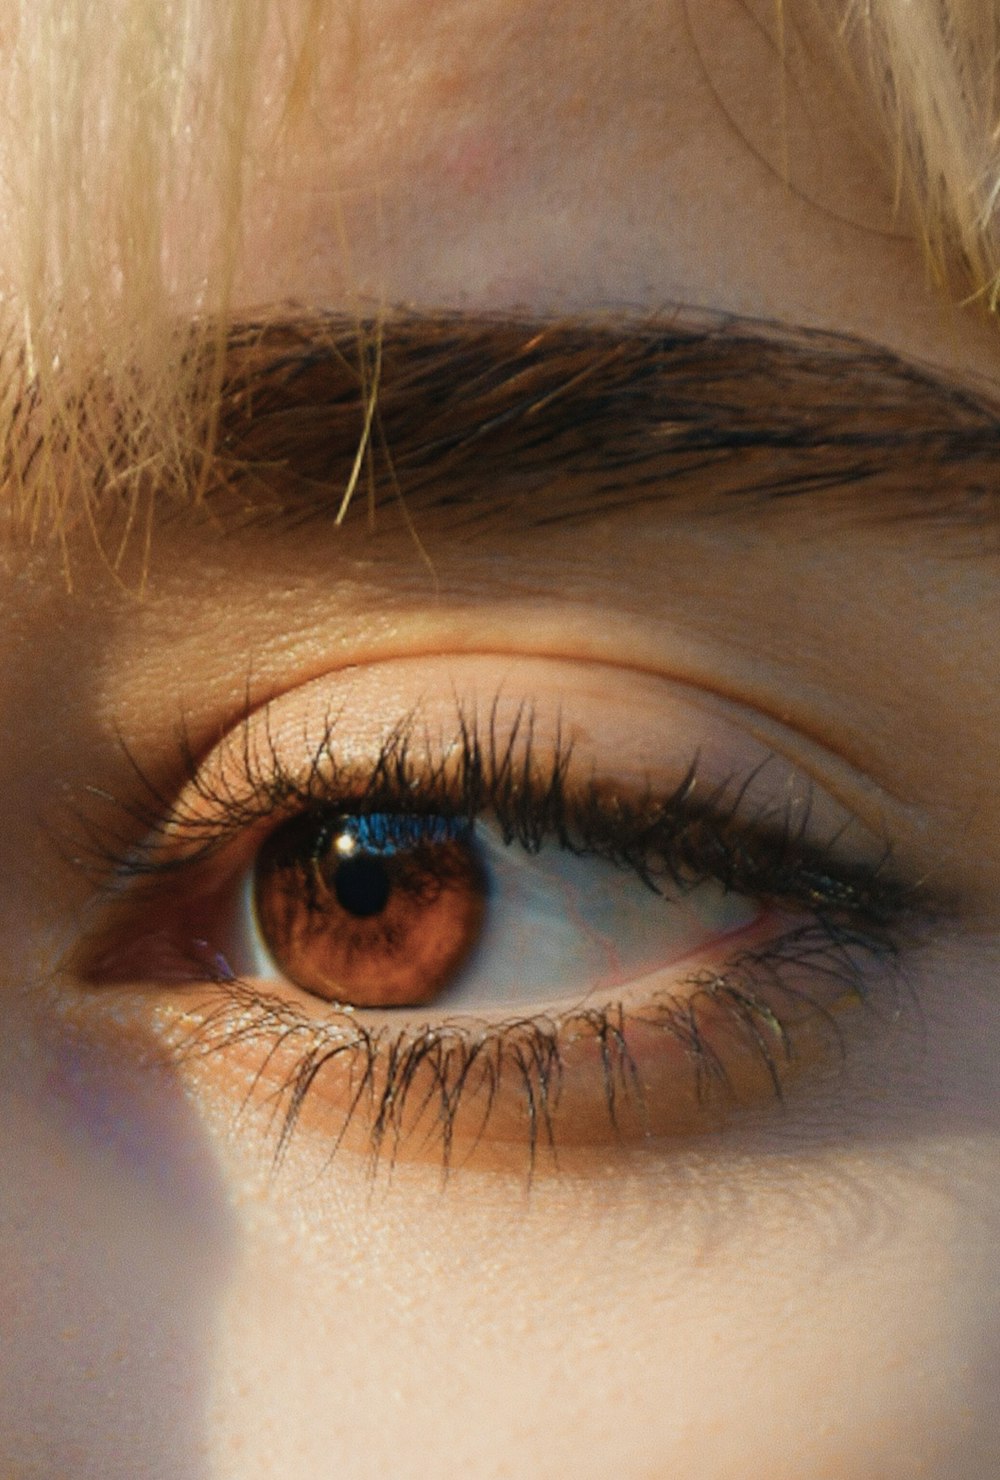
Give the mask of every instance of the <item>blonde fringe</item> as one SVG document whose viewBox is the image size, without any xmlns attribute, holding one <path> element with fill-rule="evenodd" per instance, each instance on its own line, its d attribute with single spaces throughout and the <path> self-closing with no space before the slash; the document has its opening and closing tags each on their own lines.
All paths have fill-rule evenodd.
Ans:
<svg viewBox="0 0 1000 1480">
<path fill-rule="evenodd" d="M 62 530 L 92 515 L 97 491 L 120 490 L 123 508 L 134 509 L 139 489 L 153 485 L 189 498 L 204 485 L 197 471 L 210 454 L 233 286 L 243 257 L 244 203 L 265 96 L 281 100 L 268 125 L 289 128 L 311 105 L 322 30 L 331 8 L 342 18 L 351 0 L 311 0 L 282 8 L 277 0 L 133 0 L 111 7 L 86 0 L 21 0 L 19 16 L 0 37 L 0 91 L 7 114 L 0 134 L 0 178 L 11 219 L 12 257 L 0 267 L 0 411 L 7 441 L 0 451 L 16 508 L 29 530 Z M 1000 300 L 1000 121 L 997 84 L 999 0 L 771 0 L 778 23 L 806 6 L 830 29 L 883 125 L 899 194 L 940 284 L 996 313 Z M 195 328 L 177 326 L 176 302 L 196 304 Z"/>
<path fill-rule="evenodd" d="M 1000 10 L 994 0 L 849 0 L 841 25 L 852 59 L 881 118 L 896 169 L 898 192 L 910 226 L 918 233 L 929 265 L 940 284 L 996 313 L 1000 299 L 1000 116 L 998 109 Z"/>
<path fill-rule="evenodd" d="M 210 407 L 218 387 L 226 318 L 241 257 L 244 194 L 270 6 L 267 0 L 130 0 L 113 11 L 87 0 L 23 0 L 17 25 L 0 45 L 5 113 L 2 167 L 13 254 L 2 266 L 3 344 L 8 350 L 0 365 L 6 443 L 4 471 L 30 527 L 62 527 L 91 506 L 94 486 L 121 490 L 125 501 L 141 480 L 191 488 L 191 469 L 210 437 Z M 178 323 L 177 301 L 195 305 L 195 329 Z M 298 60 L 285 49 L 284 60 L 293 71 Z"/>
</svg>

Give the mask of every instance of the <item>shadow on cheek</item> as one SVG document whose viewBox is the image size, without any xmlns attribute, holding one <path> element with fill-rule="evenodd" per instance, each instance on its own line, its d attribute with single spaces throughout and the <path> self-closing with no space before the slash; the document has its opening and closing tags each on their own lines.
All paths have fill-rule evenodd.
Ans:
<svg viewBox="0 0 1000 1480">
<path fill-rule="evenodd" d="M 128 1480 L 157 1476 L 195 1480 L 210 1473 L 208 1416 L 217 1312 L 234 1247 L 234 1223 L 204 1129 L 174 1075 L 72 1031 L 0 1074 L 0 1306 L 0 1474 L 27 1474 L 38 1480 Z"/>
</svg>

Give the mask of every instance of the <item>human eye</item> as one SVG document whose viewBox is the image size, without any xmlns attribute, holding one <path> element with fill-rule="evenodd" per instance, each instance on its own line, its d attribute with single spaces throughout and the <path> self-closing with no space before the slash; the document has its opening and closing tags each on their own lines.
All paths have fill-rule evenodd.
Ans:
<svg viewBox="0 0 1000 1480">
<path fill-rule="evenodd" d="M 203 756 L 185 754 L 180 787 L 168 802 L 147 780 L 119 808 L 118 837 L 140 830 L 137 842 L 118 851 L 97 831 L 92 852 L 110 869 L 93 926 L 73 966 L 98 1001 L 161 1006 L 165 1036 L 180 1064 L 201 1058 L 251 1080 L 274 1110 L 279 1155 L 295 1130 L 380 1161 L 413 1158 L 450 1165 L 516 1159 L 532 1173 L 605 1147 L 659 1149 L 784 1096 L 787 1086 L 843 1054 L 845 1013 L 893 1013 L 903 1000 L 902 946 L 915 938 L 916 890 L 894 861 L 888 841 L 859 822 L 801 766 L 760 742 L 706 693 L 609 665 L 468 655 L 393 660 L 319 678 L 245 715 Z"/>
</svg>

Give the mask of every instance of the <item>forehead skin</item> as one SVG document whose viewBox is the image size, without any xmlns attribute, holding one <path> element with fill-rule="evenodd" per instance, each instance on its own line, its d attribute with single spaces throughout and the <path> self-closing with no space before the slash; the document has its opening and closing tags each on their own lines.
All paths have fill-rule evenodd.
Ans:
<svg viewBox="0 0 1000 1480">
<path fill-rule="evenodd" d="M 281 299 L 348 306 L 357 301 L 475 308 L 520 307 L 543 311 L 627 307 L 653 311 L 681 303 L 853 332 L 924 360 L 995 375 L 994 330 L 972 315 L 946 309 L 892 205 L 892 159 L 864 128 L 858 98 L 837 87 L 831 56 L 786 16 L 783 63 L 772 1 L 636 0 L 621 6 L 454 0 L 428 7 L 409 0 L 374 0 L 319 33 L 317 100 L 292 127 L 273 113 L 262 114 L 237 299 L 242 306 Z"/>
</svg>

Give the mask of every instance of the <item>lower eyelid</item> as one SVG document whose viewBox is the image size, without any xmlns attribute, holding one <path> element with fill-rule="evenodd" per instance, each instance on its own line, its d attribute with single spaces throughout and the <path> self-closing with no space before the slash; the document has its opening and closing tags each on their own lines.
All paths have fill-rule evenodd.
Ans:
<svg viewBox="0 0 1000 1480">
<path fill-rule="evenodd" d="M 532 1159 L 551 1137 L 561 1146 L 605 1146 L 704 1130 L 719 1123 L 733 1105 L 772 1100 L 787 1076 L 838 1046 L 836 1018 L 843 1000 L 866 996 L 868 979 L 894 970 L 885 930 L 868 937 L 856 926 L 839 938 L 805 940 L 816 916 L 783 917 L 773 910 L 754 922 L 747 939 L 717 942 L 690 962 L 603 1000 L 538 1007 L 518 1022 L 432 1022 L 426 1033 L 342 1012 L 326 1020 L 266 986 L 237 981 L 213 931 L 190 912 L 184 919 L 197 949 L 182 961 L 166 924 L 161 941 L 147 918 L 132 951 L 114 945 L 90 961 L 89 980 L 105 985 L 143 983 L 134 1004 L 148 1012 L 151 1002 L 171 1054 L 186 1064 L 203 1057 L 215 1074 L 268 1106 L 268 1118 L 316 1126 L 331 1146 L 440 1162 L 443 1154 L 484 1160 L 486 1143 Z M 259 837 L 268 813 L 245 790 L 255 782 L 273 806 L 272 770 L 292 779 L 326 750 L 360 774 L 403 717 L 417 715 L 430 749 L 442 756 L 455 726 L 458 693 L 463 715 L 479 709 L 509 725 L 530 697 L 537 744 L 568 735 L 584 765 L 652 791 L 678 784 L 677 757 L 697 755 L 711 788 L 746 776 L 741 796 L 755 793 L 821 837 L 845 834 L 860 860 L 879 861 L 885 844 L 850 827 L 850 818 L 805 776 L 666 682 L 596 665 L 531 660 L 505 665 L 507 686 L 498 692 L 495 659 L 387 664 L 309 686 L 250 718 L 206 759 L 154 844 L 167 855 L 211 834 L 213 810 L 233 798 L 252 835 Z M 253 851 L 245 835 L 226 853 L 206 857 L 206 900 L 228 883 L 235 858 Z M 392 1087 L 389 1063 L 404 1063 L 405 1097 Z M 786 957 L 768 948 L 783 941 Z M 183 867 L 168 876 L 183 884 Z"/>
<path fill-rule="evenodd" d="M 224 981 L 157 995 L 157 1034 L 183 1073 L 203 1064 L 247 1114 L 258 1115 L 279 1159 L 293 1133 L 303 1132 L 332 1154 L 361 1155 L 372 1169 L 398 1161 L 520 1171 L 585 1169 L 613 1147 L 671 1148 L 679 1139 L 720 1130 L 739 1110 L 773 1104 L 787 1086 L 840 1051 L 843 1008 L 899 981 L 895 953 L 882 942 L 854 940 L 848 966 L 843 943 L 799 921 L 774 914 L 749 934 L 741 955 L 702 959 L 657 988 L 638 982 L 628 998 L 579 1003 L 516 1019 L 463 1019 L 396 1026 L 392 1014 L 311 1013 L 292 995 L 250 982 Z M 132 1006 L 148 1018 L 150 1003 L 145 993 Z"/>
</svg>

